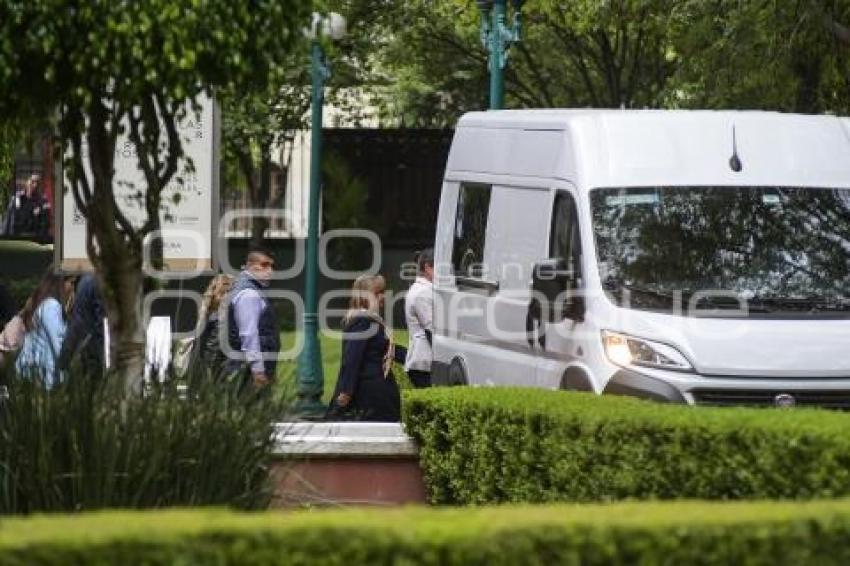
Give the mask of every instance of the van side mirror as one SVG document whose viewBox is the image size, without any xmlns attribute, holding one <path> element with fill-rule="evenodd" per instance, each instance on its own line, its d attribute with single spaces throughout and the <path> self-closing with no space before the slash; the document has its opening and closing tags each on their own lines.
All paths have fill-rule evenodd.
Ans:
<svg viewBox="0 0 850 566">
<path fill-rule="evenodd" d="M 584 321 L 585 307 L 584 297 L 580 294 L 581 280 L 580 268 L 568 269 L 567 262 L 564 258 L 550 258 L 537 263 L 533 266 L 532 287 L 533 294 L 546 302 L 541 307 L 543 318 L 551 322 L 558 320 L 569 319 L 580 321 Z M 579 265 L 579 261 L 574 264 Z"/>
</svg>

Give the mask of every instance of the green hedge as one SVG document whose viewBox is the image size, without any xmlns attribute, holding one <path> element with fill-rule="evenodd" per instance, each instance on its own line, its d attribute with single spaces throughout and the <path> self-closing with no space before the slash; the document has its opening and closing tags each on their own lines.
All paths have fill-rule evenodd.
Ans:
<svg viewBox="0 0 850 566">
<path fill-rule="evenodd" d="M 109 512 L 81 515 L 8 520 L 0 523 L 0 566 L 97 564 L 187 564 L 322 565 L 430 564 L 435 565 L 594 564 L 847 564 L 850 560 L 850 500 L 814 503 L 738 503 L 716 504 L 695 502 L 446 509 L 349 510 L 326 512 L 269 513 L 242 515 L 221 511 Z"/>
<path fill-rule="evenodd" d="M 430 497 L 433 503 L 545 502 L 554 501 L 608 501 L 629 498 L 652 499 L 691 498 L 709 499 L 802 498 L 834 497 L 850 494 L 850 414 L 811 409 L 794 410 L 692 407 L 654 403 L 621 397 L 521 388 L 439 388 L 406 393 L 402 416 L 408 432 L 419 442 L 421 461 Z"/>
</svg>

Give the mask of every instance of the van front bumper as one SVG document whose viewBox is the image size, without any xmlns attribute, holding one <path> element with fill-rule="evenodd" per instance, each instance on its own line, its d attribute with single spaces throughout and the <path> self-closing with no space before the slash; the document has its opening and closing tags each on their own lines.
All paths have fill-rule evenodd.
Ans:
<svg viewBox="0 0 850 566">
<path fill-rule="evenodd" d="M 651 374 L 628 369 L 620 369 L 614 373 L 604 388 L 603 393 L 633 396 L 659 401 L 695 405 L 742 406 L 808 406 L 850 410 L 850 378 L 784 378 L 705 376 L 697 374 L 650 370 Z"/>
</svg>

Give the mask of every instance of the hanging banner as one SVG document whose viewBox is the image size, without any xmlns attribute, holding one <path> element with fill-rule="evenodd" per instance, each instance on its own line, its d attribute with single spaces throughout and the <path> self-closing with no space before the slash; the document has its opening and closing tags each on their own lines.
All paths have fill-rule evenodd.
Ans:
<svg viewBox="0 0 850 566">
<path fill-rule="evenodd" d="M 198 101 L 200 112 L 190 110 L 178 124 L 184 155 L 181 159 L 175 174 L 162 193 L 160 215 L 164 262 L 163 276 L 210 271 L 214 268 L 213 245 L 218 218 L 220 116 L 214 100 L 202 95 Z M 63 196 L 56 199 L 58 205 L 55 248 L 56 262 L 64 272 L 90 271 L 92 267 L 86 252 L 87 222 L 76 206 L 69 180 L 62 174 Z M 134 145 L 125 132 L 117 139 L 114 170 L 113 190 L 119 207 L 134 227 L 141 227 L 147 218 L 142 199 L 138 195 L 145 192 L 147 184 L 138 163 Z M 88 164 L 85 145 L 83 151 L 85 165 L 88 173 Z"/>
</svg>

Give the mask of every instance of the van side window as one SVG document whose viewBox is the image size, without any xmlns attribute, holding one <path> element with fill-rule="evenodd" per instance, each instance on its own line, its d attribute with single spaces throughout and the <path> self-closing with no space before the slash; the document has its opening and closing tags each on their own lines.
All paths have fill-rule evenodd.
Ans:
<svg viewBox="0 0 850 566">
<path fill-rule="evenodd" d="M 556 196 L 553 210 L 549 258 L 562 258 L 566 260 L 568 270 L 573 271 L 580 261 L 581 249 L 577 210 L 574 198 L 567 191 L 559 191 Z"/>
<path fill-rule="evenodd" d="M 490 203 L 491 189 L 489 185 L 463 183 L 460 188 L 455 222 L 452 255 L 452 264 L 455 275 L 465 277 L 481 277 L 485 236 Z"/>
</svg>

